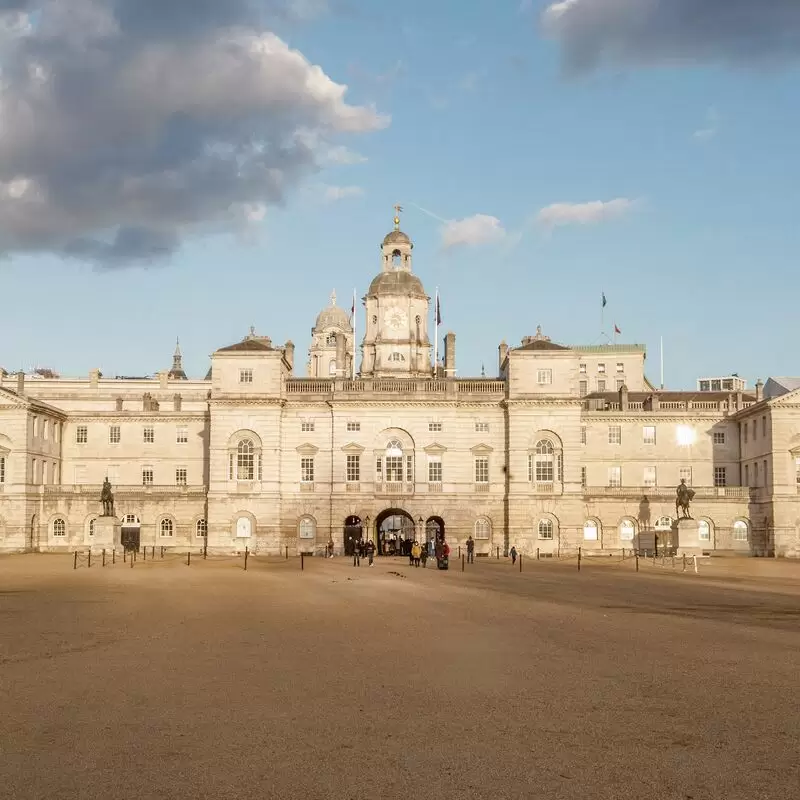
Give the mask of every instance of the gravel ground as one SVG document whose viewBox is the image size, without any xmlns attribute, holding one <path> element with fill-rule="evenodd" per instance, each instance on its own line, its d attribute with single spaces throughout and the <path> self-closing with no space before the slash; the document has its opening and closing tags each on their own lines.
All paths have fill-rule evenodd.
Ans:
<svg viewBox="0 0 800 800">
<path fill-rule="evenodd" d="M 0 557 L 0 798 L 66 798 L 335 798 L 339 800 L 487 798 L 631 798 L 789 800 L 800 793 L 800 722 L 796 711 L 800 673 L 800 569 L 795 565 L 749 561 L 702 568 L 699 576 L 650 565 L 586 563 L 579 574 L 575 564 L 526 563 L 521 574 L 506 561 L 480 561 L 462 573 L 456 560 L 450 572 L 409 568 L 403 560 L 382 560 L 355 570 L 345 559 L 290 561 L 251 559 L 246 573 L 240 559 L 185 563 L 185 557 L 100 567 L 73 569 L 68 556 Z"/>
</svg>

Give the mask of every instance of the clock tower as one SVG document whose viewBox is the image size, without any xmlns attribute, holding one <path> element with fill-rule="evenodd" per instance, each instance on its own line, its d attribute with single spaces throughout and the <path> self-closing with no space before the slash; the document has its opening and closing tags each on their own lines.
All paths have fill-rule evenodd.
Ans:
<svg viewBox="0 0 800 800">
<path fill-rule="evenodd" d="M 430 377 L 433 373 L 431 361 L 431 343 L 428 336 L 429 299 L 420 280 L 412 271 L 412 256 L 413 244 L 407 234 L 400 230 L 400 206 L 395 206 L 394 229 L 385 236 L 381 246 L 381 272 L 374 278 L 364 299 L 366 311 L 366 324 L 362 347 L 361 375 L 367 377 Z"/>
</svg>

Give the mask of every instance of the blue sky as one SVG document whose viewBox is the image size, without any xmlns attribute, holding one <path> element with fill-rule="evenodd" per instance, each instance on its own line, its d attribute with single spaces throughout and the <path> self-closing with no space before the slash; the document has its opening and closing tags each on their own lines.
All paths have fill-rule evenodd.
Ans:
<svg viewBox="0 0 800 800">
<path fill-rule="evenodd" d="M 295 341 L 302 372 L 312 324 L 334 288 L 345 308 L 354 287 L 361 296 L 379 267 L 379 243 L 390 227 L 395 202 L 404 205 L 403 228 L 415 240 L 415 267 L 430 295 L 439 286 L 444 321 L 441 332 L 456 331 L 459 374 L 495 374 L 500 339 L 514 344 L 540 326 L 557 342 L 580 344 L 601 342 L 601 292 L 606 293 L 605 333 L 618 324 L 622 341 L 646 344 L 650 378 L 658 378 L 658 337 L 664 336 L 667 385 L 690 388 L 700 375 L 739 373 L 749 379 L 800 372 L 795 346 L 800 168 L 796 147 L 800 105 L 796 52 L 784 52 L 778 29 L 743 34 L 731 42 L 689 33 L 663 38 L 664 20 L 610 37 L 615 7 L 641 3 L 570 0 L 550 27 L 542 15 L 549 4 L 472 0 L 409 1 L 396 6 L 354 1 L 345 9 L 306 1 L 301 14 L 268 17 L 264 25 L 347 90 L 345 101 L 391 118 L 365 121 L 353 132 L 338 127 L 316 151 L 319 170 L 287 175 L 279 203 L 272 194 L 252 221 L 234 226 L 219 216 L 214 197 L 255 198 L 226 183 L 220 195 L 205 180 L 196 191 L 209 193 L 190 226 L 181 225 L 179 244 L 150 260 L 105 257 L 75 242 L 127 221 L 131 206 L 71 209 L 73 190 L 28 211 L 56 220 L 43 234 L 27 217 L 0 217 L 0 243 L 8 256 L 0 264 L 0 363 L 8 370 L 48 365 L 65 375 L 81 375 L 98 366 L 107 374 L 148 374 L 169 366 L 176 336 L 180 336 L 187 372 L 202 377 L 213 349 L 241 339 L 251 325 L 277 342 Z M 97 184 L 80 185 L 97 161 L 135 161 L 110 133 L 73 163 L 74 196 L 94 196 Z M 40 164 L 55 145 L 14 154 L 20 166 L 14 175 L 0 158 L 0 185 L 30 175 L 57 183 Z M 162 117 L 192 121 L 195 106 L 179 106 L 167 90 L 136 102 L 160 104 Z M 0 39 L 6 71 L 23 62 L 20 40 L 40 35 L 34 30 Z M 255 137 L 287 109 L 284 100 L 247 117 Z M 600 56 L 590 66 L 573 67 L 570 54 L 590 40 Z M 132 48 L 168 38 L 154 15 L 148 35 L 131 35 Z M 193 53 L 228 29 L 210 21 Z M 447 246 L 446 225 L 420 208 L 456 225 L 457 243 Z M 53 61 L 49 81 L 70 65 Z M 495 218 L 492 228 L 474 221 L 475 214 Z M 47 1 L 22 5 L 48 14 Z M 790 9 L 779 27 L 800 22 Z M 68 36 L 54 21 L 49 36 Z M 106 0 L 75 0 L 95 8 Z M 610 16 L 597 24 L 604 3 Z M 59 129 L 42 118 L 38 127 Z"/>
</svg>

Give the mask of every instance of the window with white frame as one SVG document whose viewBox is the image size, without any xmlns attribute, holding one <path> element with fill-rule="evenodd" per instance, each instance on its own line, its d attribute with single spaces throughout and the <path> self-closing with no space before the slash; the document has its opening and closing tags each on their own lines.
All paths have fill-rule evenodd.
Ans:
<svg viewBox="0 0 800 800">
<path fill-rule="evenodd" d="M 643 434 L 643 444 L 648 445 L 656 445 L 656 426 L 643 426 L 642 430 Z"/>
<path fill-rule="evenodd" d="M 347 482 L 351 483 L 360 482 L 360 454 L 347 454 L 346 459 L 346 478 Z"/>
<path fill-rule="evenodd" d="M 635 536 L 635 526 L 633 521 L 625 519 L 619 524 L 619 537 L 621 541 L 632 541 Z"/>
<path fill-rule="evenodd" d="M 586 374 L 587 372 L 587 367 L 586 363 L 580 363 L 579 366 L 579 374 Z"/>
<path fill-rule="evenodd" d="M 733 541 L 745 542 L 748 541 L 748 524 L 742 520 L 738 520 L 734 522 L 733 529 Z"/>
<path fill-rule="evenodd" d="M 621 426 L 609 426 L 608 431 L 608 440 L 609 444 L 621 444 Z"/>
<path fill-rule="evenodd" d="M 489 422 L 476 421 L 474 425 L 475 432 L 479 432 L 488 433 L 489 431 Z"/>
<path fill-rule="evenodd" d="M 301 483 L 314 483 L 314 457 L 301 457 Z"/>
<path fill-rule="evenodd" d="M 701 541 L 710 541 L 711 535 L 710 525 L 708 521 L 702 519 L 698 521 L 698 539 Z"/>
<path fill-rule="evenodd" d="M 727 484 L 727 468 L 723 466 L 714 467 L 714 487 L 725 487 Z"/>
<path fill-rule="evenodd" d="M 383 482 L 383 458 L 379 456 L 376 459 L 376 467 L 375 478 L 377 482 Z"/>
<path fill-rule="evenodd" d="M 606 391 L 606 381 L 603 379 L 598 379 L 597 382 L 597 390 L 600 394 L 601 393 Z"/>
<path fill-rule="evenodd" d="M 329 362 L 329 366 L 328 370 L 330 376 L 335 376 L 337 372 L 337 363 L 335 359 L 334 359 Z"/>
<path fill-rule="evenodd" d="M 176 485 L 181 486 L 187 486 L 187 467 L 177 467 L 175 472 L 176 480 Z"/>
<path fill-rule="evenodd" d="M 616 365 L 616 372 L 619 373 L 624 373 L 624 363 L 622 362 L 617 362 Z"/>
<path fill-rule="evenodd" d="M 553 538 L 554 528 L 552 520 L 548 519 L 541 519 L 538 523 L 537 530 L 539 539 L 548 540 L 552 540 Z"/>
<path fill-rule="evenodd" d="M 598 363 L 597 368 L 598 373 L 603 374 L 605 374 L 606 370 L 606 366 L 605 363 Z"/>
<path fill-rule="evenodd" d="M 616 390 L 618 391 L 622 389 L 625 384 L 624 379 L 617 379 L 616 382 Z"/>
<path fill-rule="evenodd" d="M 0 484 L 4 484 L 6 476 L 6 458 L 4 455 L 0 455 Z"/>
<path fill-rule="evenodd" d="M 300 520 L 299 527 L 299 538 L 306 540 L 315 538 L 316 534 L 316 523 L 314 519 L 309 517 L 304 517 Z"/>
<path fill-rule="evenodd" d="M 206 538 L 208 529 L 207 524 L 207 520 L 203 519 L 197 519 L 195 526 L 195 532 L 196 538 Z"/>
<path fill-rule="evenodd" d="M 315 432 L 315 422 L 312 420 L 302 420 L 301 423 L 301 432 Z"/>
<path fill-rule="evenodd" d="M 442 463 L 442 458 L 438 455 L 428 455 L 428 483 L 441 483 L 443 474 Z"/>
<path fill-rule="evenodd" d="M 594 520 L 587 520 L 583 527 L 583 536 L 585 541 L 597 541 L 599 538 L 598 523 Z"/>
<path fill-rule="evenodd" d="M 548 439 L 542 439 L 537 442 L 535 446 L 535 451 L 531 459 L 529 456 L 529 480 L 538 483 L 552 483 L 555 479 L 555 449 L 552 442 Z"/>
<path fill-rule="evenodd" d="M 621 487 L 622 483 L 622 479 L 621 466 L 611 466 L 608 470 L 608 483 L 609 487 Z"/>
<path fill-rule="evenodd" d="M 474 466 L 475 482 L 477 484 L 485 484 L 489 483 L 489 459 L 485 456 L 479 456 L 475 458 Z"/>
<path fill-rule="evenodd" d="M 587 428 L 586 426 L 582 426 L 580 430 L 580 443 L 583 445 L 587 444 Z"/>
<path fill-rule="evenodd" d="M 588 393 L 588 380 L 579 380 L 579 396 L 582 397 L 586 396 Z"/>
<path fill-rule="evenodd" d="M 154 479 L 153 467 L 142 467 L 142 485 L 147 486 L 153 485 Z"/>
<path fill-rule="evenodd" d="M 652 465 L 643 467 L 643 486 L 648 487 L 655 487 L 657 484 L 657 467 Z"/>
<path fill-rule="evenodd" d="M 242 516 L 237 519 L 236 526 L 236 538 L 249 538 L 252 534 L 252 520 L 246 516 Z"/>
<path fill-rule="evenodd" d="M 390 483 L 398 483 L 403 481 L 403 472 L 404 464 L 402 443 L 395 439 L 388 442 L 385 453 L 385 480 Z"/>
<path fill-rule="evenodd" d="M 109 442 L 112 444 L 119 444 L 121 440 L 121 430 L 119 425 L 111 425 L 109 429 Z"/>
<path fill-rule="evenodd" d="M 429 432 L 442 432 L 442 423 L 435 421 L 431 421 L 428 425 Z"/>
<path fill-rule="evenodd" d="M 174 534 L 174 524 L 171 518 L 163 518 L 160 523 L 160 538 L 172 538 Z"/>
<path fill-rule="evenodd" d="M 476 520 L 474 527 L 474 538 L 477 540 L 488 540 L 491 535 L 491 525 L 488 519 L 484 518 L 480 518 Z"/>
<path fill-rule="evenodd" d="M 552 384 L 552 369 L 537 369 L 537 383 L 540 385 L 547 385 Z"/>
<path fill-rule="evenodd" d="M 587 469 L 584 465 L 580 468 L 581 470 L 581 487 L 585 489 L 587 485 Z"/>
<path fill-rule="evenodd" d="M 725 445 L 726 441 L 726 435 L 724 431 L 713 431 L 713 444 L 717 446 Z"/>
<path fill-rule="evenodd" d="M 144 443 L 154 443 L 154 428 L 151 426 L 146 426 L 143 430 L 143 439 Z"/>
<path fill-rule="evenodd" d="M 53 520 L 52 527 L 52 535 L 55 537 L 66 537 L 66 521 L 62 518 L 57 518 Z"/>
<path fill-rule="evenodd" d="M 360 422 L 356 421 L 347 421 L 347 432 L 357 432 L 361 430 L 361 426 Z"/>
<path fill-rule="evenodd" d="M 680 467 L 679 472 L 679 480 L 684 480 L 687 486 L 692 486 L 692 467 Z"/>
<path fill-rule="evenodd" d="M 239 369 L 239 384 L 249 384 L 253 383 L 253 369 L 251 368 Z"/>
<path fill-rule="evenodd" d="M 177 427 L 176 432 L 176 443 L 188 443 L 188 431 L 187 427 Z"/>
<path fill-rule="evenodd" d="M 254 480 L 255 468 L 255 447 L 254 442 L 250 439 L 243 439 L 237 444 L 236 465 L 236 479 L 239 481 L 250 481 Z"/>
</svg>

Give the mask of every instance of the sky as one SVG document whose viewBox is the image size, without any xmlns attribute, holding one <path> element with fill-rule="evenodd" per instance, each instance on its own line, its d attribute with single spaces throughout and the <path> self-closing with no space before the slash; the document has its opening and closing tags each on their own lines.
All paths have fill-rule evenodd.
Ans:
<svg viewBox="0 0 800 800">
<path fill-rule="evenodd" d="M 0 0 L 0 364 L 9 371 L 47 366 L 64 375 L 145 375 L 169 367 L 177 336 L 189 375 L 203 377 L 213 350 L 240 340 L 253 325 L 258 333 L 297 345 L 296 372 L 303 374 L 312 325 L 333 291 L 348 310 L 354 288 L 359 298 L 357 330 L 363 330 L 362 296 L 379 268 L 379 246 L 400 203 L 403 229 L 414 240 L 414 268 L 429 294 L 440 293 L 444 333 L 456 332 L 458 375 L 495 375 L 500 340 L 514 345 L 541 325 L 544 333 L 564 345 L 610 342 L 645 344 L 648 376 L 657 382 L 662 336 L 667 387 L 692 389 L 698 377 L 738 373 L 749 380 L 800 373 L 797 314 L 800 189 L 800 2 L 790 0 L 411 0 L 396 4 L 364 0 L 47 0 Z"/>
</svg>

